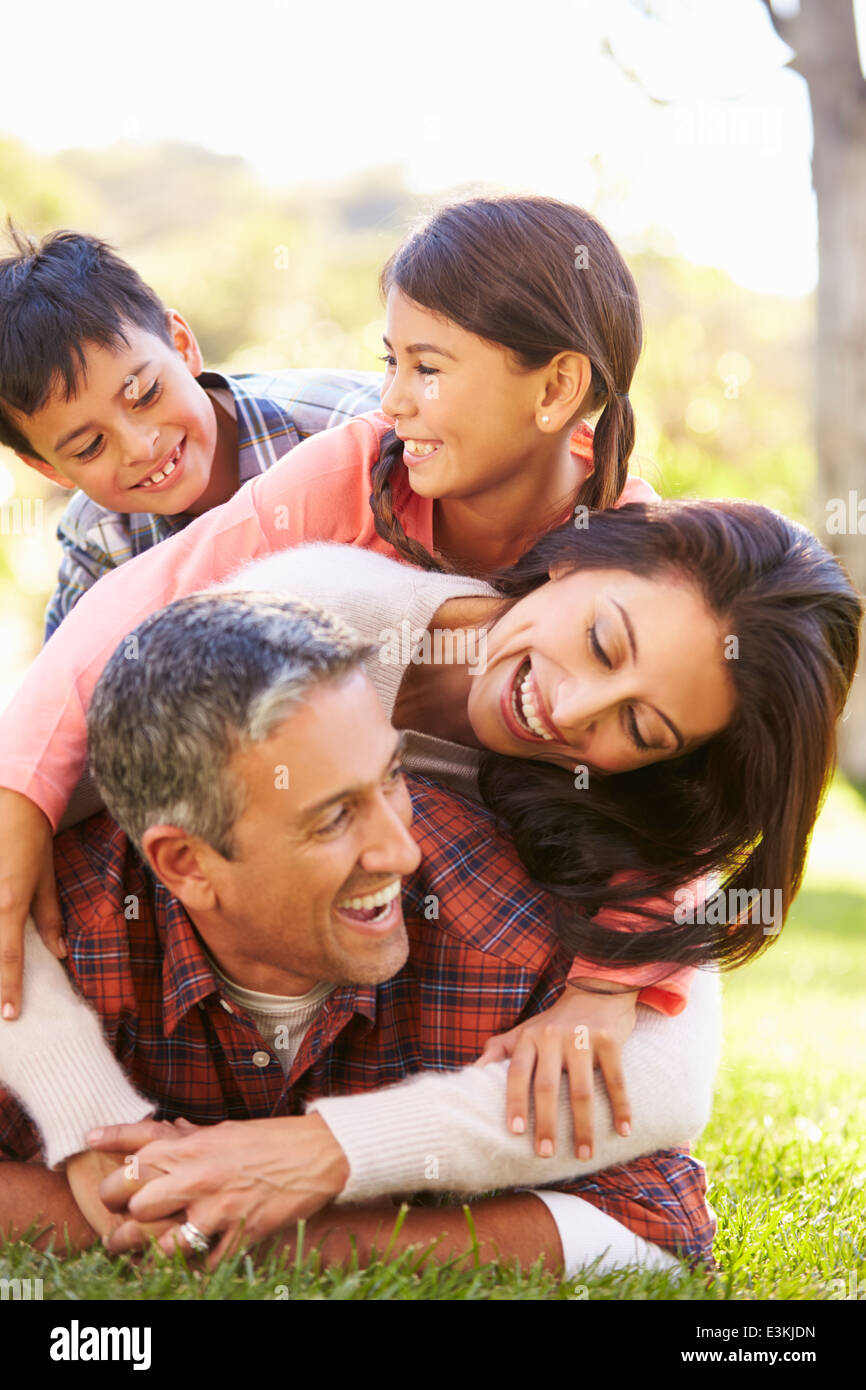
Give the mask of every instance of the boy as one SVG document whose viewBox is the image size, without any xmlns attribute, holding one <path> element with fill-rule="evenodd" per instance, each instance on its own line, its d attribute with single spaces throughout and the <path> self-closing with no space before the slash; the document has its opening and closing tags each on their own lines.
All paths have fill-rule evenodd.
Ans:
<svg viewBox="0 0 866 1390">
<path fill-rule="evenodd" d="M 182 529 L 197 515 L 226 501 L 248 479 L 267 469 L 307 436 L 379 407 L 380 375 L 374 372 L 284 370 L 273 374 L 230 376 L 203 371 L 202 355 L 190 326 L 176 311 L 168 310 L 135 271 L 100 239 L 69 231 L 52 232 L 38 244 L 9 228 L 15 253 L 0 262 L 0 439 L 27 464 L 74 494 L 57 527 L 63 551 L 57 587 L 46 612 L 46 641 L 81 596 L 104 573 Z"/>
</svg>

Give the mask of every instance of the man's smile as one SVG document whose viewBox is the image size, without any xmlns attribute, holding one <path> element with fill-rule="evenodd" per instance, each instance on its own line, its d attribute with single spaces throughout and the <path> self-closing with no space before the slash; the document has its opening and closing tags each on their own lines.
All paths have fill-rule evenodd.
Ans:
<svg viewBox="0 0 866 1390">
<path fill-rule="evenodd" d="M 375 893 L 342 899 L 336 905 L 336 912 L 356 930 L 360 930 L 365 934 L 381 934 L 393 928 L 401 919 L 401 897 L 402 879 L 396 879 Z"/>
</svg>

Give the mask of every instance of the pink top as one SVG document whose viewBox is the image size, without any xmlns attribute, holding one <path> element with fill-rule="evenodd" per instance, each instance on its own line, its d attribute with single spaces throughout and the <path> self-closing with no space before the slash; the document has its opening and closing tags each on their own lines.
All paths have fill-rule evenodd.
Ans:
<svg viewBox="0 0 866 1390">
<path fill-rule="evenodd" d="M 381 441 L 394 423 L 378 410 L 308 438 L 265 473 L 247 482 L 229 501 L 195 519 L 183 531 L 105 575 L 78 602 L 32 664 L 18 691 L 0 717 L 0 785 L 25 795 L 43 810 L 55 829 L 86 764 L 86 712 L 95 684 L 120 641 L 143 619 L 179 597 L 222 583 L 252 560 L 306 541 L 324 540 L 361 546 L 398 559 L 395 550 L 377 534 L 369 502 L 372 466 L 378 461 Z M 433 552 L 433 500 L 413 493 L 405 473 L 392 486 L 394 506 L 406 534 Z M 676 972 L 644 1001 L 669 1014 L 681 1011 L 688 991 Z M 591 470 L 591 432 L 584 426 L 573 437 L 577 486 Z M 618 502 L 655 500 L 655 491 L 640 479 L 630 478 Z M 630 984 L 631 972 L 621 970 L 610 977 Z M 600 967 L 581 967 L 579 974 L 602 976 Z"/>
</svg>

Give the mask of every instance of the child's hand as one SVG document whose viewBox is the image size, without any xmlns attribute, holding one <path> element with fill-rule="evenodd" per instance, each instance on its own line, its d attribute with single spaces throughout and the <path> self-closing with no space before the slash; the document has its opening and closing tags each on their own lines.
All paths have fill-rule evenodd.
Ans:
<svg viewBox="0 0 866 1390">
<path fill-rule="evenodd" d="M 512 1132 L 524 1133 L 529 1109 L 529 1089 L 533 1076 L 536 1119 L 536 1152 L 541 1156 L 552 1156 L 555 1151 L 556 1125 L 562 1071 L 568 1074 L 575 1136 L 575 1155 L 581 1159 L 591 1159 L 593 1144 L 592 1111 L 594 1066 L 600 1066 L 610 1098 L 614 1127 L 623 1136 L 630 1134 L 630 1112 L 621 1064 L 621 1047 L 635 1025 L 637 991 L 591 993 L 569 984 L 556 1004 L 543 1013 L 488 1041 L 476 1066 L 511 1057 L 507 1085 L 506 1123 Z"/>
<path fill-rule="evenodd" d="M 82 1214 L 98 1236 L 105 1238 L 123 1223 L 124 1218 L 111 1212 L 105 1205 L 100 1196 L 101 1183 L 121 1166 L 127 1166 L 129 1161 L 120 1156 L 86 1150 L 67 1159 L 66 1176 L 74 1198 Z M 158 1237 L 171 1227 L 173 1221 L 166 1220 L 140 1227 L 142 1238 L 152 1235 Z M 160 1176 L 159 1170 L 153 1170 L 153 1176 Z"/>
<path fill-rule="evenodd" d="M 48 819 L 35 803 L 17 792 L 2 787 L 0 791 L 0 1001 L 2 1018 L 16 1019 L 20 1008 L 25 924 L 32 905 L 32 916 L 45 944 L 57 957 L 66 954 L 61 935 L 63 922 L 54 876 L 52 827 Z"/>
</svg>

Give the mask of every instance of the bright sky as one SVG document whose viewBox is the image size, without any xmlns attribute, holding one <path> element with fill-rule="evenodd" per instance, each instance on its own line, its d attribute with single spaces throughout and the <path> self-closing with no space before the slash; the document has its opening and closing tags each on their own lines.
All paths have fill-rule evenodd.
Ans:
<svg viewBox="0 0 866 1390">
<path fill-rule="evenodd" d="M 3 47 L 7 57 L 0 89 L 0 129 L 39 151 L 171 138 L 246 157 L 274 185 L 332 181 L 376 165 L 401 165 L 412 189 L 433 194 L 465 183 L 541 192 L 591 205 L 600 193 L 599 213 L 624 249 L 649 227 L 659 228 L 659 244 L 700 262 L 718 265 L 752 288 L 795 294 L 810 290 L 816 279 L 816 222 L 809 167 L 811 127 L 805 83 L 782 66 L 788 51 L 774 35 L 759 0 L 653 0 L 659 23 L 625 0 L 438 0 L 435 5 L 407 5 L 406 0 L 332 0 L 319 6 L 290 0 L 148 0 L 146 7 L 119 6 L 115 0 L 43 0 L 35 30 L 32 9 L 12 5 L 3 15 Z M 637 70 L 656 97 L 676 99 L 673 105 L 654 105 L 621 68 Z M 600 52 L 605 37 L 623 67 Z M 866 18 L 866 0 L 856 0 L 861 20 Z M 601 189 L 594 157 L 604 166 Z"/>
</svg>

